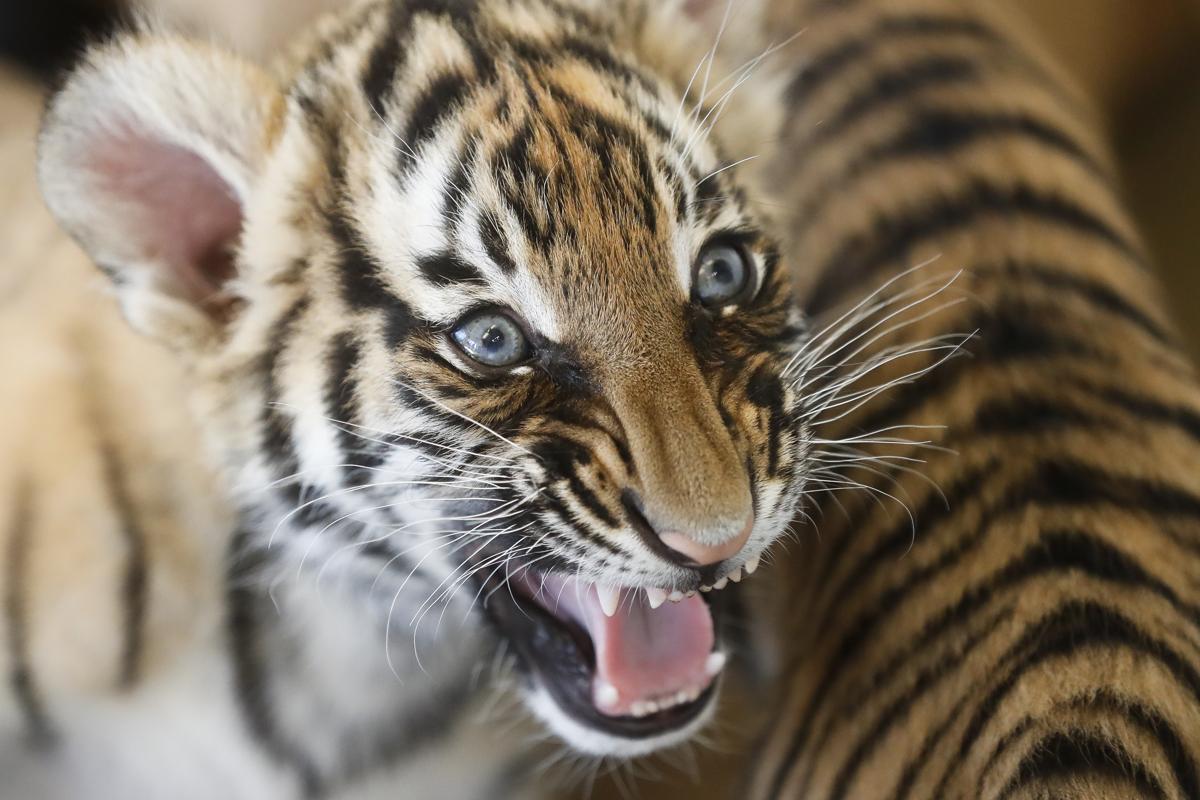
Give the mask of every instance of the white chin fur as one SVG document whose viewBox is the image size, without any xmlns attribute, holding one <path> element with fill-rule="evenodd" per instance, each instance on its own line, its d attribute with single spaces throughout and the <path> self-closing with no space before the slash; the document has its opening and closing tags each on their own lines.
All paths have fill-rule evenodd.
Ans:
<svg viewBox="0 0 1200 800">
<path fill-rule="evenodd" d="M 659 736 L 633 739 L 610 735 L 582 724 L 563 711 L 546 690 L 539 685 L 534 690 L 525 693 L 525 701 L 537 717 L 553 732 L 572 748 L 588 755 L 624 758 L 635 758 L 678 745 L 690 739 L 710 721 L 717 704 L 717 696 L 711 697 L 704 711 L 685 727 L 671 730 Z"/>
</svg>

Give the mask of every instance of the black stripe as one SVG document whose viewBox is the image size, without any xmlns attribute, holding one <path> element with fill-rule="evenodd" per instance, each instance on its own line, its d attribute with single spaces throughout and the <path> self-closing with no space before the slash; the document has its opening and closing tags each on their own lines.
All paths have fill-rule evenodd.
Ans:
<svg viewBox="0 0 1200 800">
<path fill-rule="evenodd" d="M 1097 431 L 1110 431 L 1120 426 L 1117 419 L 1093 414 L 1068 405 L 1062 395 L 1052 399 L 1038 396 L 1019 395 L 1014 397 L 1004 397 L 984 402 L 977 410 L 969 427 L 955 430 L 955 439 L 969 441 L 978 437 L 1015 435 L 1020 436 L 1039 436 L 1052 435 L 1074 430 Z"/>
<path fill-rule="evenodd" d="M 338 212 L 327 215 L 328 230 L 336 246 L 337 263 L 343 298 L 353 309 L 386 309 L 399 299 L 385 287 L 377 262 L 364 248 L 349 221 Z"/>
<path fill-rule="evenodd" d="M 1038 502 L 1063 506 L 1090 506 L 1105 505 L 1125 511 L 1142 512 L 1159 517 L 1178 516 L 1200 522 L 1200 497 L 1183 488 L 1149 479 L 1110 472 L 1091 464 L 1063 459 L 1043 462 L 1036 473 L 1036 486 L 1031 486 L 1030 496 Z"/>
<path fill-rule="evenodd" d="M 1150 771 L 1126 751 L 1119 743 L 1079 729 L 1053 732 L 1033 744 L 1031 753 L 1022 760 L 1014 777 L 997 796 L 997 800 L 1006 800 L 1024 789 L 1047 780 L 1075 782 L 1079 779 L 1102 778 L 1106 787 L 1112 788 L 1112 783 L 1131 784 L 1135 787 L 1139 798 L 1166 798 L 1162 786 Z M 1092 785 L 1097 791 L 1101 787 Z"/>
<path fill-rule="evenodd" d="M 473 265 L 448 251 L 420 257 L 416 263 L 423 277 L 432 284 L 441 287 L 465 283 L 483 283 L 484 279 L 480 271 Z"/>
<path fill-rule="evenodd" d="M 486 252 L 488 256 L 497 267 L 505 274 L 511 274 L 515 272 L 516 266 L 509 253 L 506 240 L 500 220 L 495 213 L 489 211 L 483 213 L 480 219 L 480 236 Z"/>
<path fill-rule="evenodd" d="M 1076 706 L 1113 710 L 1120 714 L 1125 720 L 1137 726 L 1155 739 L 1164 755 L 1170 763 L 1173 775 L 1183 797 L 1200 799 L 1200 766 L 1189 753 L 1181 738 L 1169 721 L 1155 710 L 1140 703 L 1128 701 L 1104 689 L 1079 699 Z"/>
<path fill-rule="evenodd" d="M 435 77 L 413 103 L 408 113 L 401 147 L 408 151 L 401 154 L 402 160 L 411 161 L 412 155 L 418 155 L 424 144 L 433 138 L 446 118 L 454 113 L 477 85 L 458 72 L 450 72 Z"/>
<path fill-rule="evenodd" d="M 579 97 L 553 86 L 547 88 L 553 98 L 567 113 L 569 131 L 582 142 L 593 155 L 601 176 L 601 186 L 593 190 L 593 201 L 609 209 L 607 213 L 613 218 L 625 219 L 631 207 L 640 206 L 642 214 L 640 224 L 651 231 L 656 231 L 659 224 L 655 177 L 645 138 L 625 123 L 581 101 Z M 626 152 L 632 163 L 635 180 L 623 180 L 613 172 L 620 160 L 614 151 L 618 148 Z M 572 180 L 569 170 L 561 175 L 561 180 Z"/>
<path fill-rule="evenodd" d="M 1023 112 L 975 112 L 964 110 L 927 108 L 916 111 L 899 136 L 872 151 L 863 168 L 870 168 L 872 159 L 880 161 L 895 157 L 923 155 L 940 156 L 962 149 L 983 139 L 1021 139 L 1035 142 L 1077 162 L 1087 171 L 1105 180 L 1109 180 L 1109 170 L 1084 149 L 1075 139 L 1053 124 Z"/>
<path fill-rule="evenodd" d="M 1019 214 L 1041 223 L 1052 224 L 1105 242 L 1136 263 L 1141 259 L 1138 249 L 1100 217 L 1070 199 L 1020 183 L 1005 188 L 979 179 L 970 179 L 964 190 L 952 197 L 937 196 L 916 210 L 881 216 L 874 221 L 869 232 L 849 236 L 817 272 L 821 277 L 808 302 L 813 314 L 825 311 L 852 286 L 860 286 L 877 277 L 876 273 L 885 266 L 905 257 L 914 246 L 933 237 L 966 227 L 987 216 L 1010 219 Z"/>
<path fill-rule="evenodd" d="M 638 86 L 653 96 L 658 97 L 657 84 L 629 63 L 621 60 L 607 44 L 597 44 L 579 36 L 564 35 L 545 42 L 534 41 L 526 38 L 515 38 L 506 43 L 514 55 L 531 65 L 544 67 L 553 66 L 568 58 L 582 62 L 595 72 L 624 83 Z"/>
<path fill-rule="evenodd" d="M 7 630 L 6 644 L 9 655 L 9 685 L 24 721 L 26 742 L 30 747 L 41 750 L 52 748 L 59 738 L 49 718 L 29 660 L 28 624 L 26 605 L 29 554 L 34 521 L 32 489 L 28 480 L 21 480 L 16 489 L 13 515 L 9 525 L 7 549 L 4 555 L 5 585 L 4 612 Z"/>
<path fill-rule="evenodd" d="M 394 350 L 400 346 L 415 332 L 423 327 L 421 322 L 416 316 L 411 306 L 407 303 L 398 299 L 393 299 L 389 304 L 385 312 L 385 320 L 383 334 L 385 344 L 389 350 Z"/>
<path fill-rule="evenodd" d="M 227 596 L 226 626 L 230 647 L 235 686 L 242 718 L 253 737 L 275 762 L 296 773 L 305 798 L 316 798 L 322 795 L 322 782 L 316 764 L 282 733 L 275 715 L 263 649 L 266 642 L 259 617 L 262 598 L 251 588 L 265 564 L 265 554 L 248 548 L 252 535 L 245 531 L 239 531 L 232 540 L 227 570 L 226 592 Z"/>
<path fill-rule="evenodd" d="M 386 113 L 386 101 L 392 93 L 402 54 L 402 41 L 408 33 L 403 29 L 406 22 L 406 7 L 409 3 L 393 2 L 389 11 L 387 23 L 384 29 L 383 37 L 375 46 L 368 61 L 366 70 L 362 80 L 362 89 L 370 105 L 381 116 Z"/>
<path fill-rule="evenodd" d="M 462 222 L 462 209 L 471 195 L 471 172 L 479 156 L 480 147 L 473 139 L 455 155 L 456 163 L 446 182 L 443 198 L 442 218 L 451 229 L 450 239 L 460 238 L 459 228 Z"/>
<path fill-rule="evenodd" d="M 105 490 L 111 499 L 125 548 L 125 572 L 121 585 L 122 629 L 124 637 L 122 645 L 118 678 L 119 686 L 128 690 L 135 684 L 140 674 L 141 659 L 144 646 L 147 586 L 149 569 L 145 534 L 138 520 L 137 506 L 130 493 L 118 455 L 109 442 L 100 442 Z"/>
<path fill-rule="evenodd" d="M 471 34 L 476 0 L 393 0 L 389 5 L 386 23 L 382 28 L 382 38 L 378 41 L 370 54 L 362 80 L 362 89 L 370 104 L 380 115 L 384 115 L 386 102 L 393 90 L 406 54 L 411 47 L 415 16 L 430 15 L 447 21 L 463 39 L 474 60 L 481 75 L 488 74 L 487 65 L 481 62 L 477 44 Z"/>
<path fill-rule="evenodd" d="M 1042 65 L 998 33 L 976 19 L 936 15 L 916 14 L 877 19 L 871 29 L 804 63 L 784 96 L 794 109 L 818 91 L 828 85 L 840 85 L 837 80 L 846 68 L 869 62 L 882 48 L 891 44 L 901 37 L 929 38 L 929 45 L 948 43 L 977 45 L 973 57 L 981 64 L 990 58 L 1011 61 L 1029 75 L 1034 85 L 1053 94 L 1055 98 L 1077 115 L 1083 110 L 1075 97 L 1062 91 L 1058 84 L 1058 78 L 1046 73 Z M 846 0 L 828 0 L 827 6 L 850 5 Z"/>
<path fill-rule="evenodd" d="M 998 147 L 996 140 L 1033 142 L 1072 160 L 1104 183 L 1112 182 L 1109 170 L 1066 133 L 1049 123 L 1021 112 L 983 112 L 964 110 L 927 108 L 914 111 L 905 125 L 892 137 L 868 149 L 816 189 L 808 193 L 810 199 L 793 215 L 800 227 L 808 227 L 831 197 L 843 192 L 861 177 L 878 172 L 884 166 L 894 161 L 917 158 L 935 159 L 940 162 L 962 150 L 986 140 L 989 146 Z"/>
<path fill-rule="evenodd" d="M 1096 398 L 1117 407 L 1132 416 L 1138 424 L 1150 422 L 1172 426 L 1193 440 L 1196 445 L 1200 445 L 1200 414 L 1190 408 L 1178 405 L 1169 405 L 1143 395 L 1137 395 L 1114 386 L 1103 386 L 1086 383 L 1080 383 L 1081 388 Z"/>
<path fill-rule="evenodd" d="M 549 493 L 552 498 L 561 493 L 575 499 L 604 525 L 611 529 L 623 527 L 613 510 L 607 507 L 598 495 L 579 477 L 577 467 L 589 464 L 592 459 L 591 451 L 585 446 L 563 436 L 557 436 L 530 446 L 534 456 L 548 473 L 566 482 L 567 486 Z M 591 534 L 584 525 L 574 522 L 571 526 L 591 541 L 611 552 L 620 555 L 622 551 L 605 538 Z M 564 499 L 555 497 L 563 505 L 564 515 L 570 520 Z"/>
<path fill-rule="evenodd" d="M 846 42 L 804 64 L 788 88 L 787 97 L 792 104 L 800 102 L 840 76 L 845 68 L 862 63 L 881 43 L 891 41 L 897 36 L 933 36 L 940 42 L 952 37 L 961 37 L 990 44 L 1001 44 L 1002 40 L 989 28 L 974 19 L 924 15 L 884 18 L 866 35 Z"/>
<path fill-rule="evenodd" d="M 325 397 L 329 418 L 335 421 L 340 445 L 346 462 L 359 465 L 345 468 L 347 483 L 370 483 L 371 469 L 383 463 L 382 446 L 362 438 L 356 426 L 362 425 L 355 373 L 362 356 L 361 349 L 352 333 L 344 331 L 335 336 L 326 356 L 328 372 Z"/>
<path fill-rule="evenodd" d="M 358 423 L 358 406 L 356 396 L 356 381 L 354 373 L 360 358 L 360 349 L 352 333 L 344 331 L 335 336 L 327 354 L 328 380 L 326 388 L 326 404 L 330 411 L 330 417 L 334 422 L 354 425 Z M 351 446 L 345 449 L 349 452 L 355 449 Z"/>
<path fill-rule="evenodd" d="M 763 364 L 751 374 L 747 381 L 746 390 L 746 399 L 753 405 L 768 415 L 767 442 L 768 455 L 767 474 L 772 476 L 777 472 L 780 458 L 780 446 L 787 419 L 785 411 L 785 389 L 774 364 Z M 726 413 L 722 406 L 722 414 Z"/>
<path fill-rule="evenodd" d="M 998 266 L 979 265 L 972 267 L 972 275 L 978 278 L 992 278 L 1022 286 L 1031 284 L 1059 292 L 1068 292 L 1096 307 L 1123 319 L 1139 328 L 1161 343 L 1173 347 L 1178 347 L 1176 337 L 1145 311 L 1137 306 L 1116 289 L 1093 278 L 1072 274 L 1063 267 L 1044 263 L 1012 261 Z"/>
<path fill-rule="evenodd" d="M 491 161 L 502 166 L 508 180 L 502 180 L 500 188 L 503 199 L 516 217 L 525 238 L 532 244 L 545 246 L 548 235 L 541 220 L 535 215 L 524 197 L 524 190 L 529 186 L 546 186 L 546 175 L 535 163 L 531 153 L 535 132 L 528 119 L 513 134 L 506 144 L 500 147 Z"/>
<path fill-rule="evenodd" d="M 801 138 L 796 147 L 807 153 L 826 142 L 841 142 L 848 128 L 866 117 L 881 106 L 911 100 L 912 96 L 929 88 L 977 84 L 983 75 L 983 65 L 977 58 L 951 55 L 931 55 L 908 62 L 891 71 L 882 71 L 875 73 L 868 87 L 851 98 L 835 115 L 826 119 L 808 135 Z"/>
<path fill-rule="evenodd" d="M 301 296 L 273 324 L 262 363 L 264 387 L 264 402 L 261 414 L 261 445 L 269 461 L 283 475 L 290 475 L 296 471 L 298 462 L 292 439 L 292 420 L 278 407 L 282 397 L 280 386 L 282 364 L 281 359 L 291 341 L 297 322 L 310 305 L 307 296 Z"/>
<path fill-rule="evenodd" d="M 622 462 L 622 466 L 630 476 L 636 476 L 637 472 L 633 457 L 622 432 L 615 432 L 604 426 L 600 421 L 590 418 L 578 407 L 565 403 L 556 406 L 553 410 L 553 419 L 562 424 L 575 427 L 582 430 L 593 431 L 600 435 L 605 436 L 613 446 Z"/>
</svg>

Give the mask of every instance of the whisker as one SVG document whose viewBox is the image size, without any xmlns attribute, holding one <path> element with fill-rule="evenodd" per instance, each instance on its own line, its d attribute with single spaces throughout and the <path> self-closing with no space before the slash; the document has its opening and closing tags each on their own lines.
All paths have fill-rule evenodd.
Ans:
<svg viewBox="0 0 1200 800">
<path fill-rule="evenodd" d="M 723 172 L 736 167 L 740 165 L 761 157 L 757 155 L 753 155 L 726 165 L 710 173 L 696 183 L 697 187 L 703 184 L 708 180 Z"/>
<path fill-rule="evenodd" d="M 820 330 L 812 334 L 809 342 L 818 342 L 824 340 L 832 330 L 844 326 L 846 322 L 852 320 L 851 325 L 857 324 L 857 320 L 861 320 L 861 311 L 886 292 L 889 288 L 905 278 L 937 262 L 942 257 L 940 253 L 905 270 L 886 281 Z"/>
<path fill-rule="evenodd" d="M 533 452 L 521 446 L 484 424 L 446 405 L 437 399 L 415 387 L 398 380 L 393 380 L 392 383 L 419 394 L 427 400 L 441 408 L 448 413 L 473 425 L 490 434 L 499 440 L 506 443 L 536 460 L 540 460 Z"/>
</svg>

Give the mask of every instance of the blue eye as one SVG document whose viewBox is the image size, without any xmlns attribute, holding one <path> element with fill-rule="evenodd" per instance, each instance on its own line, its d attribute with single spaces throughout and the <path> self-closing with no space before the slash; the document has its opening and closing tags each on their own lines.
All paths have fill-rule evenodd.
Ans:
<svg viewBox="0 0 1200 800">
<path fill-rule="evenodd" d="M 700 303 L 711 308 L 729 305 L 741 298 L 751 282 L 752 269 L 746 257 L 738 247 L 722 244 L 707 246 L 702 252 L 697 262 L 694 280 L 694 295 Z"/>
<path fill-rule="evenodd" d="M 495 310 L 486 310 L 469 315 L 457 323 L 451 333 L 452 338 L 465 355 L 483 365 L 491 367 L 509 367 L 525 361 L 529 356 L 529 344 L 521 328 L 508 316 Z"/>
</svg>

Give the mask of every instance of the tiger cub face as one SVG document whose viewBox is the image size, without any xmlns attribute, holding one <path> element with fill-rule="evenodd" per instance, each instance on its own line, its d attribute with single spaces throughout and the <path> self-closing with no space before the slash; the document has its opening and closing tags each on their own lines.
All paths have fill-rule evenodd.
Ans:
<svg viewBox="0 0 1200 800">
<path fill-rule="evenodd" d="M 50 107 L 42 140 L 41 173 L 48 204 L 115 283 L 130 322 L 174 347 L 192 365 L 201 413 L 234 476 L 244 511 L 275 551 L 336 552 L 390 600 L 422 587 L 398 626 L 458 597 L 519 656 L 531 708 L 571 744 L 590 753 L 632 755 L 681 741 L 707 720 L 726 657 L 719 640 L 721 589 L 747 575 L 791 520 L 804 485 L 806 434 L 789 365 L 806 335 L 777 252 L 711 130 L 711 104 L 728 86 L 715 86 L 700 111 L 639 55 L 629 28 L 666 9 L 686 25 L 685 9 L 556 0 L 367 2 L 325 23 L 298 71 L 281 80 L 208 47 L 158 35 L 130 36 L 93 52 Z"/>
</svg>

